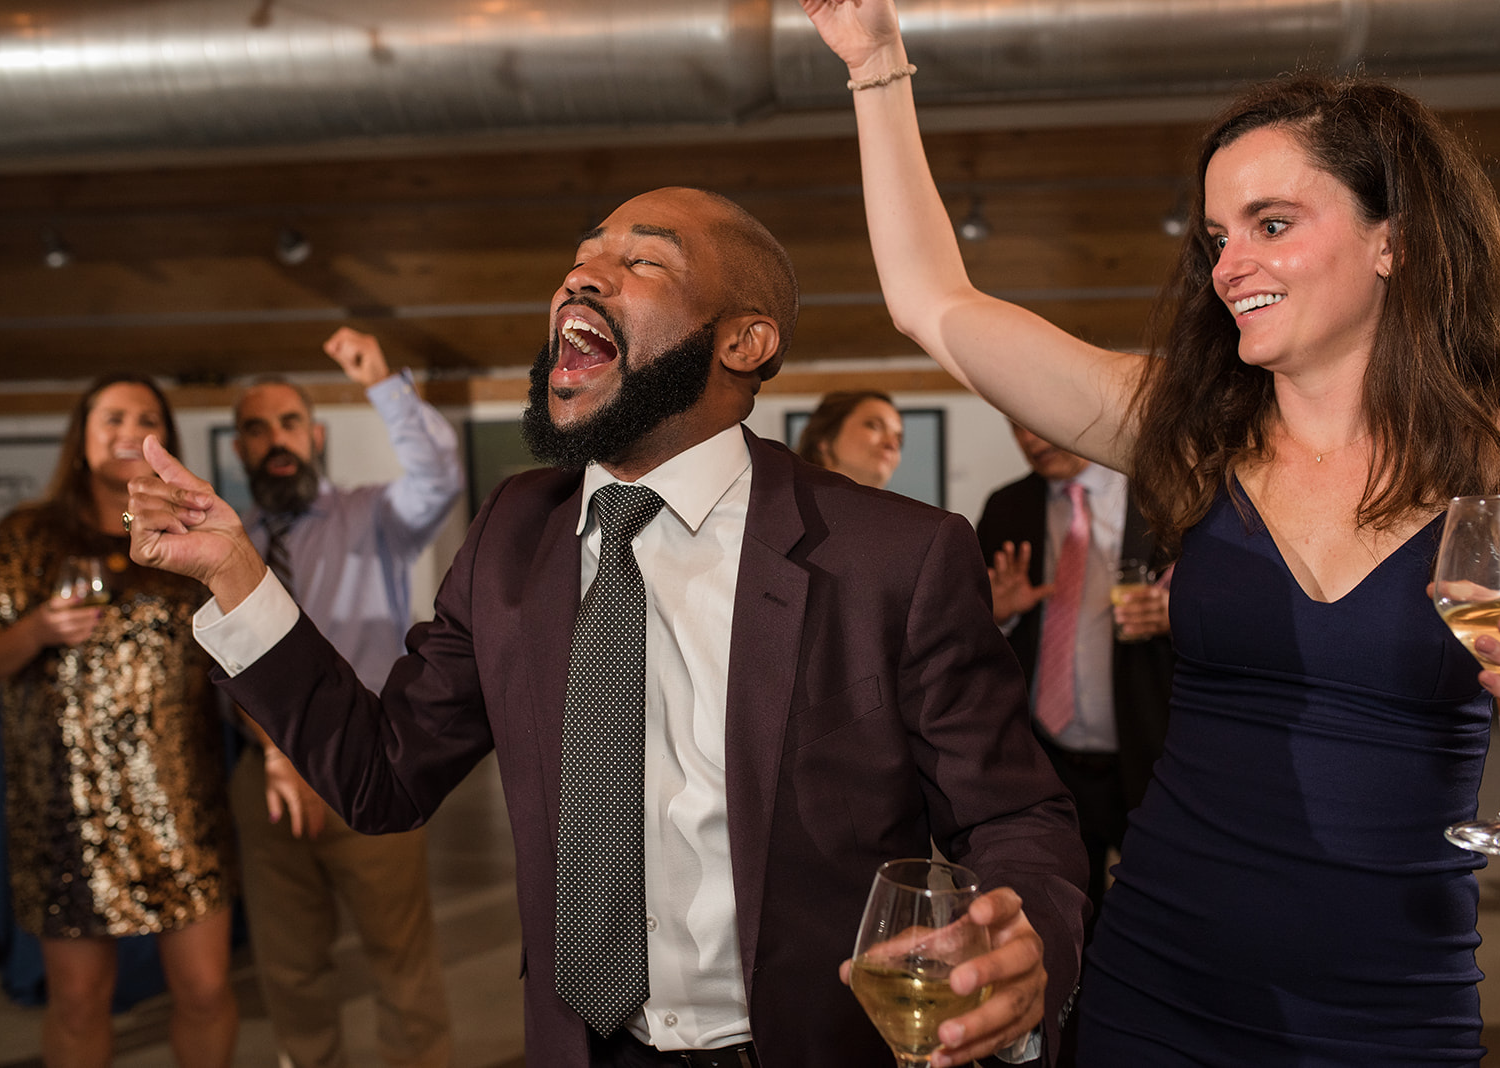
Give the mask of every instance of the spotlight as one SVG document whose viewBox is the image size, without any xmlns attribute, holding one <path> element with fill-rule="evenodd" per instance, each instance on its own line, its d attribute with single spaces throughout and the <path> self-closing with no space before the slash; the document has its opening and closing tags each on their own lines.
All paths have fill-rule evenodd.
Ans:
<svg viewBox="0 0 1500 1068">
<path fill-rule="evenodd" d="M 970 209 L 965 218 L 959 223 L 958 232 L 963 239 L 970 242 L 978 242 L 986 239 L 992 234 L 992 229 L 982 210 L 981 198 L 975 196 L 972 201 Z"/>
<path fill-rule="evenodd" d="M 43 262 L 50 269 L 60 269 L 66 267 L 73 261 L 73 252 L 55 231 L 47 231 L 43 236 Z"/>
<path fill-rule="evenodd" d="M 310 241 L 298 230 L 289 227 L 281 230 L 278 235 L 275 250 L 276 259 L 288 266 L 296 266 L 306 261 L 313 250 Z"/>
<path fill-rule="evenodd" d="M 1174 238 L 1182 237 L 1186 233 L 1189 223 L 1190 206 L 1187 192 L 1181 192 L 1177 197 L 1172 208 L 1161 220 L 1161 229 L 1167 235 Z"/>
</svg>

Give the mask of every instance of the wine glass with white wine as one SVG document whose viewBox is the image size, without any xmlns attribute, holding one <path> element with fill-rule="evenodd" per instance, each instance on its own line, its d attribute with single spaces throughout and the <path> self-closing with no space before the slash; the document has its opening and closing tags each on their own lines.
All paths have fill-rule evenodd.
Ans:
<svg viewBox="0 0 1500 1068">
<path fill-rule="evenodd" d="M 1434 575 L 1433 596 L 1435 607 L 1446 624 L 1486 670 L 1500 671 L 1500 664 L 1479 654 L 1474 643 L 1483 634 L 1500 637 L 1500 516 L 1500 497 L 1469 496 L 1450 499 Z M 1478 852 L 1500 855 L 1500 820 L 1476 820 L 1447 827 L 1444 834 L 1451 843 Z"/>
<path fill-rule="evenodd" d="M 99 556 L 66 556 L 60 564 L 54 584 L 54 592 L 57 597 L 68 601 L 75 607 L 107 604 L 110 599 L 110 590 L 105 575 L 104 561 Z"/>
<path fill-rule="evenodd" d="M 850 983 L 855 995 L 903 1068 L 927 1068 L 931 1054 L 939 1047 L 938 1028 L 943 1021 L 977 1008 L 991 993 L 988 985 L 964 996 L 955 993 L 949 981 L 953 967 L 990 949 L 988 929 L 968 916 L 969 907 L 980 895 L 977 875 L 962 866 L 928 859 L 899 859 L 882 864 L 875 876 L 856 940 Z"/>
</svg>

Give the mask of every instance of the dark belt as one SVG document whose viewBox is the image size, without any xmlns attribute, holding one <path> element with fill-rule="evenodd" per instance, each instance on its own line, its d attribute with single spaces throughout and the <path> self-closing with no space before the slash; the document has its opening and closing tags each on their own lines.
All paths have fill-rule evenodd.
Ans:
<svg viewBox="0 0 1500 1068">
<path fill-rule="evenodd" d="M 759 1062 L 752 1044 L 747 1043 L 708 1050 L 685 1050 L 661 1051 L 666 1058 L 678 1058 L 685 1068 L 759 1068 Z"/>
<path fill-rule="evenodd" d="M 620 1049 L 629 1045 L 633 1050 L 632 1060 L 644 1060 L 664 1066 L 687 1068 L 759 1068 L 760 1064 L 752 1042 L 711 1049 L 681 1050 L 662 1050 L 642 1042 L 622 1026 L 605 1044 Z"/>
</svg>

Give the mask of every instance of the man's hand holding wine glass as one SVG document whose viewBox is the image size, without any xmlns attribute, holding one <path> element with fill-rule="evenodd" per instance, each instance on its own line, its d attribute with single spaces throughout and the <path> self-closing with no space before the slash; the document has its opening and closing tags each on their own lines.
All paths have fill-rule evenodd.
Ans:
<svg viewBox="0 0 1500 1068">
<path fill-rule="evenodd" d="M 966 993 L 989 984 L 992 993 L 977 1009 L 941 1024 L 939 1034 L 944 1046 L 932 1057 L 933 1068 L 962 1065 L 1004 1049 L 1024 1039 L 1043 1019 L 1047 974 L 1043 964 L 1043 942 L 1025 915 L 1021 898 L 1010 888 L 1000 888 L 982 895 L 970 907 L 970 918 L 989 929 L 991 950 L 956 967 L 950 980 L 956 992 Z"/>
<path fill-rule="evenodd" d="M 938 861 L 910 859 L 888 862 L 877 872 L 856 942 L 854 957 L 840 971 L 902 1065 L 911 1068 L 944 1068 L 967 1063 L 1023 1042 L 1043 1018 L 1046 981 L 1041 939 L 1025 916 L 1020 897 L 1007 887 L 980 894 L 976 877 L 968 869 Z"/>
</svg>

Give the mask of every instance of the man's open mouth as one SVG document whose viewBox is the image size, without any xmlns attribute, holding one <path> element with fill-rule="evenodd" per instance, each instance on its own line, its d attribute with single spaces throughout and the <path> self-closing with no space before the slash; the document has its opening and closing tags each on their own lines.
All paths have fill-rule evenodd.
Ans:
<svg viewBox="0 0 1500 1068">
<path fill-rule="evenodd" d="M 564 318 L 559 328 L 559 351 L 556 370 L 569 371 L 583 370 L 613 361 L 618 354 L 615 343 L 606 333 L 579 317 L 570 315 Z"/>
</svg>

